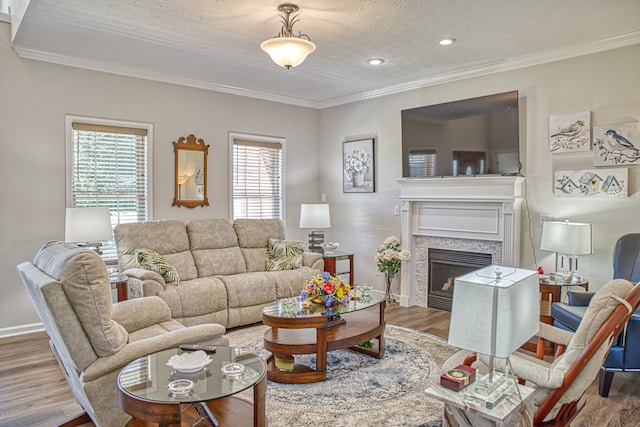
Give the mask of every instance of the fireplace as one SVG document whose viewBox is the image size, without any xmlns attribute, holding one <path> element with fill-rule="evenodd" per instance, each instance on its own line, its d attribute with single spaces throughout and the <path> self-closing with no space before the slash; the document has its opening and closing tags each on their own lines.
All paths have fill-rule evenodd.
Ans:
<svg viewBox="0 0 640 427">
<path fill-rule="evenodd" d="M 489 253 L 478 253 L 454 250 L 438 249 L 434 248 L 428 250 L 428 267 L 429 271 L 428 278 L 428 307 L 451 311 L 454 282 L 455 278 L 485 266 L 492 264 L 492 255 Z"/>
<path fill-rule="evenodd" d="M 441 273 L 448 276 L 434 279 L 446 283 L 451 275 L 460 275 L 489 264 L 508 266 L 517 266 L 520 261 L 520 209 L 524 193 L 524 178 L 519 176 L 498 176 L 482 175 L 434 178 L 408 178 L 397 180 L 400 184 L 401 238 L 403 245 L 415 256 L 402 266 L 400 281 L 400 305 L 433 307 L 433 301 L 446 296 L 437 294 L 443 292 L 442 287 L 431 295 L 428 285 L 434 281 L 430 280 L 431 268 L 428 254 L 431 249 L 441 249 L 467 252 L 473 255 L 490 254 L 488 261 L 473 263 L 466 261 L 448 262 L 446 269 L 456 267 L 456 271 Z"/>
</svg>

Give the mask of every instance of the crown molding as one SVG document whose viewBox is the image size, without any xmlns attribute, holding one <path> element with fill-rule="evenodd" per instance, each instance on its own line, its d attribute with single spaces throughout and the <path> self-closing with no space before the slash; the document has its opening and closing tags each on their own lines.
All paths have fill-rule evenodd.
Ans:
<svg viewBox="0 0 640 427">
<path fill-rule="evenodd" d="M 519 69 L 601 52 L 635 45 L 640 43 L 640 31 L 638 31 L 589 43 L 573 46 L 550 50 L 534 54 L 498 61 L 434 76 L 419 80 L 376 90 L 320 102 L 318 108 L 322 109 L 349 103 L 371 99 L 436 85 L 507 71 Z"/>
<path fill-rule="evenodd" d="M 212 91 L 269 101 L 310 108 L 318 109 L 318 102 L 248 89 L 206 81 L 153 72 L 115 64 L 56 54 L 37 50 L 14 46 L 14 49 L 21 58 L 47 62 L 67 66 L 143 79 Z"/>
<path fill-rule="evenodd" d="M 635 45 L 640 43 L 640 31 L 584 44 L 545 51 L 535 54 L 497 61 L 478 66 L 437 75 L 416 81 L 318 102 L 294 97 L 280 95 L 228 85 L 200 80 L 187 78 L 128 67 L 116 64 L 94 61 L 15 46 L 15 50 L 22 58 L 43 61 L 68 66 L 132 77 L 213 91 L 268 101 L 315 109 L 323 109 L 355 102 L 372 99 L 441 84 L 538 65 Z"/>
</svg>

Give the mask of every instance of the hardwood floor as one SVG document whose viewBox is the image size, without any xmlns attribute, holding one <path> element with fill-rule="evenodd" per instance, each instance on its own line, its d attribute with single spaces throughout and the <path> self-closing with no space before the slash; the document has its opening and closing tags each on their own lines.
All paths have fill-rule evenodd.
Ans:
<svg viewBox="0 0 640 427">
<path fill-rule="evenodd" d="M 82 410 L 76 402 L 48 345 L 48 337 L 43 331 L 14 337 L 0 339 L 0 426 L 20 427 L 25 426 L 53 426 L 67 420 Z M 596 382 L 590 386 L 586 394 L 586 405 L 571 425 L 578 427 L 630 427 L 640 425 L 640 374 L 616 374 L 609 398 L 601 398 L 597 393 Z M 407 308 L 396 306 L 389 306 L 386 312 L 387 323 L 423 331 L 446 339 L 448 332 L 450 314 L 443 311 L 418 307 Z"/>
</svg>

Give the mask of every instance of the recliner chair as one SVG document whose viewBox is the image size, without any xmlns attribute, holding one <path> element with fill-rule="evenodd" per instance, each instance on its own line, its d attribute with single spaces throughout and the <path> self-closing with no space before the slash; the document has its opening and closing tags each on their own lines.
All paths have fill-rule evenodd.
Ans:
<svg viewBox="0 0 640 427">
<path fill-rule="evenodd" d="M 187 327 L 172 319 L 169 308 L 160 297 L 145 297 L 113 304 L 108 272 L 104 262 L 95 252 L 62 242 L 49 242 L 42 247 L 32 262 L 23 262 L 16 267 L 50 338 L 50 346 L 76 399 L 86 412 L 64 425 L 77 425 L 90 421 L 101 427 L 118 427 L 124 425 L 131 417 L 118 407 L 117 375 L 126 364 L 140 357 L 165 349 L 176 348 L 181 344 L 190 343 L 224 345 L 229 342 L 223 335 L 226 329 L 220 324 L 204 324 Z"/>
<path fill-rule="evenodd" d="M 599 372 L 599 393 L 603 398 L 608 396 L 615 372 L 640 372 L 640 310 L 636 310 L 617 339 L 614 343 Z M 613 261 L 614 279 L 626 279 L 634 283 L 640 282 L 640 233 L 631 233 L 619 238 L 614 248 Z M 588 305 L 593 292 L 579 292 L 569 291 L 567 303 L 553 303 L 551 312 L 554 322 L 554 326 L 574 332 L 577 328 Z"/>
</svg>

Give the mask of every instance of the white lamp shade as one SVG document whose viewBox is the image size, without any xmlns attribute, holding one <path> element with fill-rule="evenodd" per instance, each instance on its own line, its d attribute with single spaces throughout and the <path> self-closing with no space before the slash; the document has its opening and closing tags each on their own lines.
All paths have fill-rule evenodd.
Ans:
<svg viewBox="0 0 640 427">
<path fill-rule="evenodd" d="M 563 222 L 547 221 L 543 223 L 543 228 L 541 242 L 541 249 L 568 255 L 592 254 L 592 229 L 591 224 L 583 223 L 572 223 L 568 221 Z"/>
<path fill-rule="evenodd" d="M 297 37 L 277 37 L 265 41 L 261 43 L 261 49 L 267 53 L 275 63 L 283 67 L 288 68 L 295 67 L 299 65 L 304 61 L 308 54 L 312 53 L 317 48 L 313 42 Z"/>
<path fill-rule="evenodd" d="M 491 265 L 456 278 L 454 284 L 452 308 L 448 343 L 463 349 L 501 358 L 506 358 L 538 332 L 540 315 L 538 273 L 536 271 Z M 501 279 L 496 278 L 496 269 L 502 270 Z"/>
<path fill-rule="evenodd" d="M 112 227 L 108 207 L 87 207 L 83 208 L 67 208 L 65 220 L 65 241 L 70 242 L 95 242 L 109 240 L 113 239 Z"/>
<path fill-rule="evenodd" d="M 301 204 L 300 223 L 300 228 L 309 228 L 313 229 L 316 228 L 321 229 L 326 228 L 330 228 L 330 213 L 328 204 Z"/>
</svg>

